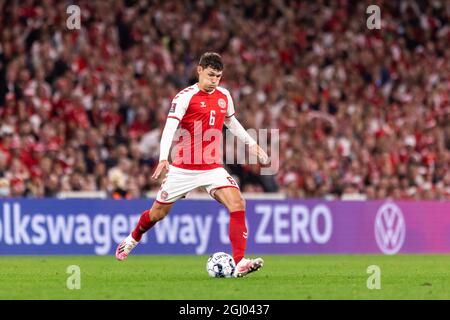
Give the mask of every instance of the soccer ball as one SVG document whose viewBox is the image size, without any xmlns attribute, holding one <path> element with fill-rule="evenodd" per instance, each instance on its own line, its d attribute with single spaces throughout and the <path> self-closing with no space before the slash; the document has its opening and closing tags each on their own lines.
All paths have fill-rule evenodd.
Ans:
<svg viewBox="0 0 450 320">
<path fill-rule="evenodd" d="M 206 265 L 206 269 L 209 275 L 209 276 L 217 278 L 229 278 L 233 277 L 236 265 L 234 260 L 232 256 L 226 253 L 222 252 L 217 252 L 208 257 Z"/>
</svg>

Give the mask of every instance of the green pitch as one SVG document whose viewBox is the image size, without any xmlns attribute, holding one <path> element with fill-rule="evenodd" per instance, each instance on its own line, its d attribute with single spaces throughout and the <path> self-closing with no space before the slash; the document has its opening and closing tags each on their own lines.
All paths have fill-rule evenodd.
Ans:
<svg viewBox="0 0 450 320">
<path fill-rule="evenodd" d="M 266 263 L 261 270 L 244 278 L 236 279 L 217 279 L 209 278 L 205 270 L 206 256 L 136 256 L 130 256 L 126 262 L 118 262 L 112 256 L 96 257 L 86 256 L 30 257 L 0 257 L 0 299 L 193 299 L 450 299 L 450 256 L 440 255 L 359 256 L 333 256 L 329 255 L 311 256 L 297 256 L 263 255 Z M 368 290 L 366 281 L 371 275 L 366 272 L 369 265 L 378 265 L 381 271 L 381 289 Z M 65 273 L 70 265 L 80 266 L 81 289 L 69 290 L 66 283 L 71 274 Z"/>
</svg>

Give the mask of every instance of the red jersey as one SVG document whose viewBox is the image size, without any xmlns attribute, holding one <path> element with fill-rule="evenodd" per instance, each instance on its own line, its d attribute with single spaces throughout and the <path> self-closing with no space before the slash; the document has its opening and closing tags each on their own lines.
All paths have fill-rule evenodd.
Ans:
<svg viewBox="0 0 450 320">
<path fill-rule="evenodd" d="M 197 83 L 179 92 L 172 101 L 168 116 L 168 118 L 174 118 L 180 121 L 178 132 L 174 138 L 174 142 L 179 141 L 174 147 L 175 156 L 172 160 L 172 165 L 180 168 L 194 170 L 208 170 L 220 167 L 222 166 L 222 155 L 221 148 L 222 130 L 225 118 L 233 116 L 235 112 L 233 102 L 229 91 L 221 87 L 217 87 L 213 92 L 209 93 L 200 90 Z"/>
</svg>

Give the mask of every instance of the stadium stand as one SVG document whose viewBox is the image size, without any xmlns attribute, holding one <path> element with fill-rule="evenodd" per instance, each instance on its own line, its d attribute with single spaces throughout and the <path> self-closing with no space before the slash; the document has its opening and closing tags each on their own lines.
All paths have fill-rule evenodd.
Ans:
<svg viewBox="0 0 450 320">
<path fill-rule="evenodd" d="M 447 1 L 383 1 L 382 30 L 370 30 L 362 23 L 367 17 L 365 10 L 370 1 L 161 1 L 78 1 L 82 15 L 80 31 L 66 28 L 66 2 L 48 0 L 0 1 L 0 197 L 56 197 L 59 193 L 86 192 L 105 192 L 112 198 L 137 198 L 158 190 L 160 181 L 151 181 L 150 176 L 158 160 L 159 142 L 171 99 L 181 89 L 195 82 L 195 65 L 203 51 L 218 51 L 226 63 L 222 85 L 229 89 L 235 100 L 238 118 L 246 128 L 280 129 L 280 170 L 275 176 L 260 176 L 258 165 L 229 165 L 229 169 L 239 182 L 243 191 L 253 193 L 278 192 L 290 198 L 332 198 L 399 199 L 450 200 L 450 7 Z"/>
</svg>

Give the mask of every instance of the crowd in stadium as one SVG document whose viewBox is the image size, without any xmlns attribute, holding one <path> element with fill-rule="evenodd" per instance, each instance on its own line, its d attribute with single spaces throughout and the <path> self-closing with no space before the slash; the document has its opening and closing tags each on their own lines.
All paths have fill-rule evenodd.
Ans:
<svg viewBox="0 0 450 320">
<path fill-rule="evenodd" d="M 0 1 L 0 197 L 54 197 L 60 192 L 106 190 L 113 198 L 135 198 L 159 189 L 160 181 L 152 181 L 150 177 L 158 161 L 160 137 L 171 101 L 178 91 L 195 82 L 195 66 L 204 51 L 219 51 L 226 65 L 221 85 L 230 90 L 235 102 L 237 117 L 246 128 L 280 129 L 279 172 L 273 176 L 260 176 L 258 165 L 228 165 L 244 192 L 281 192 L 292 198 L 350 197 L 359 193 L 370 199 L 450 199 L 450 4 L 444 1 L 376 1 L 381 9 L 381 30 L 371 30 L 366 27 L 368 1 L 259 1 L 255 0 L 203 1 L 79 1 L 81 16 L 81 30 L 69 30 L 66 24 L 68 3 L 54 0 Z"/>
</svg>

